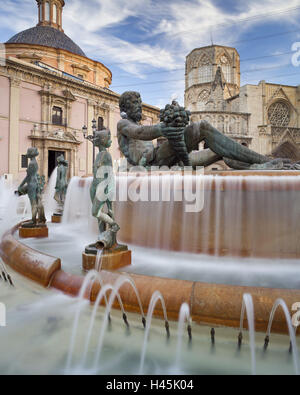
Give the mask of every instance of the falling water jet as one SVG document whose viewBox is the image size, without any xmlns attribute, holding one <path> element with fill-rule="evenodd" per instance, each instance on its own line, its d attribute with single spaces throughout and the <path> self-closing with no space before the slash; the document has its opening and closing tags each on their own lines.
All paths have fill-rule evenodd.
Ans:
<svg viewBox="0 0 300 395">
<path fill-rule="evenodd" d="M 101 291 L 98 293 L 97 298 L 94 305 L 86 338 L 83 355 L 82 358 L 81 362 L 81 366 L 84 367 L 86 360 L 88 352 L 88 348 L 94 325 L 97 309 L 101 302 L 103 297 L 106 297 L 106 293 L 110 290 L 113 291 L 113 287 L 111 284 L 107 284 L 101 287 Z M 110 310 L 108 310 L 108 304 L 106 304 L 106 309 L 105 316 L 106 317 L 109 324 Z"/>
<path fill-rule="evenodd" d="M 176 358 L 175 363 L 177 368 L 179 368 L 179 366 L 181 351 L 182 347 L 183 329 L 185 321 L 189 322 L 188 323 L 188 326 L 190 326 L 190 319 L 191 321 L 190 313 L 190 309 L 188 304 L 187 303 L 183 303 L 180 309 L 179 315 L 178 326 L 178 334 L 177 345 Z"/>
<path fill-rule="evenodd" d="M 243 331 L 243 325 L 245 312 L 246 310 L 249 330 L 250 343 L 251 357 L 251 365 L 252 375 L 256 375 L 256 366 L 255 345 L 255 337 L 254 316 L 254 309 L 252 296 L 249 294 L 245 294 L 244 293 L 243 298 L 240 321 L 240 334 L 242 335 Z"/>
<path fill-rule="evenodd" d="M 271 311 L 265 340 L 265 342 L 267 338 L 269 343 L 272 325 L 274 318 L 276 312 L 279 306 L 281 306 L 283 310 L 286 320 L 289 332 L 291 345 L 292 345 L 291 350 L 293 357 L 294 367 L 296 376 L 297 375 L 299 375 L 299 371 L 298 352 L 296 340 L 295 332 L 293 328 L 291 318 L 289 314 L 289 311 L 286 304 L 284 300 L 279 298 L 275 302 Z"/>
<path fill-rule="evenodd" d="M 86 339 L 83 356 L 82 359 L 81 366 L 84 366 L 85 363 L 91 336 L 94 325 L 97 309 L 101 302 L 103 297 L 104 297 L 106 304 L 106 313 L 105 317 L 107 317 L 109 327 L 111 324 L 111 319 L 110 310 L 112 309 L 108 309 L 108 303 L 106 293 L 109 290 L 113 291 L 113 287 L 111 284 L 107 284 L 107 286 L 103 285 L 103 281 L 102 283 L 100 279 L 101 291 L 103 290 L 103 292 L 99 292 L 95 301 L 86 338 Z M 117 290 L 116 295 L 122 312 L 122 316 L 128 329 L 129 329 L 129 325 L 127 319 L 122 300 L 118 291 Z M 126 323 L 127 320 L 127 325 Z"/>
<path fill-rule="evenodd" d="M 77 335 L 77 330 L 83 302 L 84 298 L 84 296 L 91 281 L 96 279 L 98 278 L 100 282 L 101 277 L 99 273 L 94 270 L 92 270 L 88 272 L 88 273 L 85 277 L 78 295 L 79 302 L 78 305 L 75 315 L 72 332 L 70 342 L 69 351 L 66 364 L 66 372 L 68 372 L 70 368 L 71 365 L 73 352 L 75 344 L 75 340 Z"/>
<path fill-rule="evenodd" d="M 144 338 L 143 346 L 141 356 L 139 374 L 142 374 L 144 366 L 145 357 L 148 339 L 150 329 L 153 315 L 156 304 L 160 301 L 163 309 L 165 323 L 168 322 L 167 314 L 164 299 L 162 295 L 159 291 L 155 291 L 152 296 L 149 304 L 147 317 L 146 322 L 146 328 Z"/>
<path fill-rule="evenodd" d="M 96 271 L 99 272 L 102 270 L 102 266 L 104 251 L 104 249 L 100 250 L 98 250 L 97 253 L 95 267 Z"/>
<path fill-rule="evenodd" d="M 289 349 L 289 353 L 292 353 L 292 342 L 290 341 Z M 295 334 L 295 338 L 296 337 L 297 331 L 297 327 L 294 327 L 295 331 L 294 330 Z"/>
<path fill-rule="evenodd" d="M 99 338 L 99 341 L 96 353 L 95 364 L 94 368 L 96 369 L 96 366 L 100 357 L 103 339 L 107 324 L 107 321 L 110 322 L 110 311 L 115 298 L 117 297 L 122 311 L 123 318 L 126 317 L 127 324 L 126 325 L 128 330 L 129 326 L 128 321 L 120 295 L 118 291 L 122 286 L 123 284 L 128 283 L 133 289 L 136 295 L 138 301 L 142 316 L 142 321 L 146 326 L 146 321 L 142 305 L 138 291 L 134 282 L 130 277 L 122 275 L 116 281 L 113 288 L 111 288 L 112 292 L 109 299 L 111 302 L 106 303 L 106 312 L 103 324 L 102 325 L 101 334 Z M 85 356 L 87 353 L 87 349 L 89 342 L 89 338 L 90 338 L 94 320 L 95 319 L 96 309 L 99 303 L 99 299 L 100 295 L 98 294 L 92 316 L 91 323 L 89 331 L 89 335 L 87 337 L 87 341 L 86 345 Z M 105 300 L 106 298 L 106 294 L 104 294 Z"/>
<path fill-rule="evenodd" d="M 133 280 L 129 277 L 122 275 L 120 275 L 116 281 L 113 287 L 112 291 L 110 295 L 108 304 L 106 308 L 106 310 L 108 313 L 111 309 L 114 301 L 120 288 L 125 284 L 127 283 L 132 286 L 132 287 L 136 293 L 140 307 L 142 315 L 143 317 L 144 315 L 139 295 L 137 289 Z M 100 357 L 102 348 L 103 346 L 104 337 L 108 321 L 108 314 L 105 314 L 104 320 L 102 325 L 98 343 L 96 350 L 94 361 L 94 369 L 96 370 Z"/>
</svg>

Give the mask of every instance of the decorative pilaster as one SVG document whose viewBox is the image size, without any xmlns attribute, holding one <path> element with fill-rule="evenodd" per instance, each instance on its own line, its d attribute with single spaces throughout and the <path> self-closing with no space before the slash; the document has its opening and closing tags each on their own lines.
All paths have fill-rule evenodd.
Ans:
<svg viewBox="0 0 300 395">
<path fill-rule="evenodd" d="M 13 174 L 14 177 L 17 177 L 19 172 L 19 163 L 20 159 L 19 154 L 19 124 L 20 102 L 20 88 L 21 80 L 12 76 L 10 79 L 10 101 L 9 134 L 9 165 L 8 169 L 10 174 Z"/>
</svg>

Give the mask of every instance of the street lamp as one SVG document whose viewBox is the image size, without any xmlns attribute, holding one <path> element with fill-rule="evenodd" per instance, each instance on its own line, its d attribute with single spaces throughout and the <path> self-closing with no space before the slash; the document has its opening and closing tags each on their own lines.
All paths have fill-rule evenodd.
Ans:
<svg viewBox="0 0 300 395">
<path fill-rule="evenodd" d="M 87 132 L 87 127 L 84 125 L 82 128 L 83 135 L 86 140 Z"/>
<path fill-rule="evenodd" d="M 92 121 L 92 127 L 93 135 L 87 135 L 87 130 L 88 130 L 86 126 L 84 125 L 82 128 L 83 135 L 84 139 L 91 141 L 93 144 L 93 164 L 94 166 L 95 158 L 95 149 L 94 140 L 97 129 L 97 122 L 94 118 Z"/>
</svg>

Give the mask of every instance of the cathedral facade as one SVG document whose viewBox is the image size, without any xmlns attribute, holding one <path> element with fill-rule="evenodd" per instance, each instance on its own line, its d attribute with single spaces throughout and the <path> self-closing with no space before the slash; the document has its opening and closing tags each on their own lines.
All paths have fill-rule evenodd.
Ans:
<svg viewBox="0 0 300 395">
<path fill-rule="evenodd" d="M 84 136 L 82 128 L 87 127 L 87 134 L 92 135 L 92 120 L 98 129 L 108 127 L 112 134 L 112 142 L 111 153 L 115 161 L 122 156 L 118 148 L 117 135 L 117 124 L 120 119 L 119 102 L 119 95 L 109 89 L 112 79 L 112 73 L 106 66 L 99 62 L 88 58 L 79 46 L 74 43 L 64 32 L 62 26 L 64 0 L 37 0 L 38 14 L 38 25 L 17 34 L 5 43 L 5 61 L 0 62 L 0 174 L 16 180 L 23 179 L 26 172 L 27 164 L 26 152 L 29 147 L 37 147 L 40 153 L 38 158 L 40 173 L 48 179 L 57 164 L 56 159 L 62 153 L 69 162 L 69 177 L 92 175 L 93 146 Z M 155 107 L 143 104 L 143 124 L 151 124 L 158 122 L 159 110 Z"/>
<path fill-rule="evenodd" d="M 250 85 L 240 86 L 240 58 L 236 48 L 213 45 L 206 47 L 195 49 L 186 57 L 186 74 L 185 105 L 192 113 L 192 121 L 206 120 L 216 127 L 221 132 L 261 154 L 277 157 L 287 157 L 293 160 L 300 160 L 300 86 L 292 86 L 272 84 L 262 81 L 257 85 Z M 226 169 L 224 162 L 220 162 L 212 167 L 218 169 Z"/>
</svg>

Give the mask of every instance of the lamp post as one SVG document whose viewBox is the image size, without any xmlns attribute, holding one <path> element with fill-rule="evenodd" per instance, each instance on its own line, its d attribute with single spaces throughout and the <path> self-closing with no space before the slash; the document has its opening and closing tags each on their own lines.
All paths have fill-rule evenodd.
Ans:
<svg viewBox="0 0 300 395">
<path fill-rule="evenodd" d="M 82 132 L 83 132 L 84 139 L 86 139 L 92 142 L 93 144 L 93 164 L 94 166 L 95 158 L 95 149 L 94 140 L 97 129 L 97 122 L 94 118 L 92 121 L 92 128 L 93 134 L 91 135 L 87 135 L 87 126 L 84 125 L 82 128 Z"/>
</svg>

